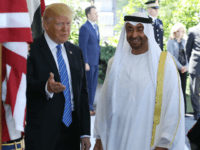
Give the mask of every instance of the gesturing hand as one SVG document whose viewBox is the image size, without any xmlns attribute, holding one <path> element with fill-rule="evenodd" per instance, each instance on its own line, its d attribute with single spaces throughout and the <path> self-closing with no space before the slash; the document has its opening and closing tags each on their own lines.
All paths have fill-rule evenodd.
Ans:
<svg viewBox="0 0 200 150">
<path fill-rule="evenodd" d="M 64 91 L 66 87 L 59 82 L 55 82 L 54 77 L 54 75 L 51 71 L 50 76 L 48 79 L 47 89 L 49 93 L 58 93 Z"/>
</svg>

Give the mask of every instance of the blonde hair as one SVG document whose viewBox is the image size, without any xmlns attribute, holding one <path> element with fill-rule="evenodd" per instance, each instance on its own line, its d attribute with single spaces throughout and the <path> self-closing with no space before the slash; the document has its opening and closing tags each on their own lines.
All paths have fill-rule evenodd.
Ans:
<svg viewBox="0 0 200 150">
<path fill-rule="evenodd" d="M 181 23 L 176 23 L 172 28 L 171 30 L 170 39 L 172 39 L 172 40 L 176 38 L 175 32 L 176 33 L 180 28 L 184 28 L 183 29 L 184 32 L 182 37 L 181 38 L 181 39 L 185 39 L 186 35 L 186 27 Z"/>
<path fill-rule="evenodd" d="M 43 21 L 47 22 L 54 18 L 59 16 L 63 16 L 67 17 L 70 21 L 71 22 L 73 20 L 74 16 L 74 11 L 67 5 L 63 3 L 54 3 L 46 7 L 45 11 L 44 12 Z"/>
</svg>

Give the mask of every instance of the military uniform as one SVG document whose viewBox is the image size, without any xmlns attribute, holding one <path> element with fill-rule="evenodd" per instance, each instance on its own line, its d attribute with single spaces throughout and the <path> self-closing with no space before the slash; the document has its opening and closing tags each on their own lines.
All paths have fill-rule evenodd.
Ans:
<svg viewBox="0 0 200 150">
<path fill-rule="evenodd" d="M 158 14 L 155 16 L 155 10 L 154 13 L 154 17 L 157 19 L 153 19 L 150 12 L 148 10 L 149 14 L 149 17 L 151 17 L 153 21 L 152 23 L 154 30 L 154 34 L 156 42 L 157 42 L 163 52 L 163 24 L 161 20 L 157 18 L 156 18 Z M 150 8 L 153 9 L 159 9 L 159 0 L 149 0 L 149 1 L 144 4 L 146 4 L 148 9 Z"/>
<path fill-rule="evenodd" d="M 161 20 L 157 18 L 157 20 L 156 18 L 154 22 L 152 22 L 152 23 L 154 30 L 154 34 L 156 41 L 160 47 L 163 52 L 163 32 L 164 34 L 163 29 L 163 24 Z"/>
</svg>

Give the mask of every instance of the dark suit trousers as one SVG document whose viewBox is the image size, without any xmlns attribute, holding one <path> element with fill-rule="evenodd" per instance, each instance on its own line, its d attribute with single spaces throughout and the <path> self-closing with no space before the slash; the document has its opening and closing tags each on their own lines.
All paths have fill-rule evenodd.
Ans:
<svg viewBox="0 0 200 150">
<path fill-rule="evenodd" d="M 90 69 L 90 71 L 86 71 L 86 74 L 88 86 L 89 100 L 89 104 L 90 110 L 94 110 L 93 106 L 95 95 L 97 85 L 98 79 L 98 69 L 99 71 L 98 65 L 96 66 L 92 66 L 91 64 Z"/>
<path fill-rule="evenodd" d="M 182 74 L 179 70 L 179 73 L 181 81 L 182 90 L 184 99 L 185 109 L 185 115 L 187 111 L 186 95 L 186 92 L 185 94 L 186 90 L 186 84 L 187 76 L 187 72 L 186 72 Z"/>
<path fill-rule="evenodd" d="M 72 114 L 72 124 L 68 127 L 65 126 L 64 123 L 62 123 L 60 132 L 60 136 L 58 137 L 57 144 L 55 150 L 80 150 L 80 140 L 79 129 L 77 117 L 74 111 Z"/>
<path fill-rule="evenodd" d="M 25 146 L 26 150 L 49 150 L 50 147 L 51 149 L 52 150 L 80 150 L 80 138 L 78 121 L 77 116 L 75 112 L 73 112 L 72 115 L 72 122 L 70 126 L 68 127 L 65 126 L 64 123 L 61 123 L 61 126 L 60 133 L 58 133 L 58 137 L 57 135 L 53 140 L 55 141 L 50 141 L 50 145 L 48 145 L 45 147 L 39 147 L 39 148 L 36 146 L 40 145 L 41 140 L 44 140 L 37 136 L 40 136 L 40 134 L 35 135 L 35 130 L 38 130 L 35 128 L 30 130 L 30 129 L 28 130 L 28 128 L 32 128 L 33 127 L 28 126 L 27 125 L 25 130 L 26 130 L 29 131 L 25 137 Z M 33 141 L 30 140 L 33 139 L 27 136 L 32 136 L 37 139 Z M 37 144 L 35 143 L 36 141 L 37 143 Z M 50 130 L 49 132 L 51 132 Z M 40 140 L 38 140 L 39 138 Z M 26 138 L 27 137 L 29 138 Z"/>
<path fill-rule="evenodd" d="M 190 74 L 190 83 L 191 99 L 192 105 L 194 112 L 195 115 L 200 115 L 200 75 L 196 74 Z"/>
<path fill-rule="evenodd" d="M 200 118 L 199 118 L 196 123 L 189 131 L 187 135 L 190 142 L 191 148 L 191 150 L 200 150 L 200 141 L 199 143 L 200 139 Z"/>
</svg>

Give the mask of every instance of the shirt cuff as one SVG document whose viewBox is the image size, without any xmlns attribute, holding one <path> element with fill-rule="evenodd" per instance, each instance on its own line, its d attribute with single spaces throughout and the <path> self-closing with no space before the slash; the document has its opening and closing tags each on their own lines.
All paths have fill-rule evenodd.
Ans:
<svg viewBox="0 0 200 150">
<path fill-rule="evenodd" d="M 47 98 L 48 101 L 50 97 L 51 98 L 52 98 L 54 94 L 55 93 L 49 93 L 47 89 L 47 86 L 48 82 L 47 80 L 45 87 L 46 94 Z"/>
<path fill-rule="evenodd" d="M 101 139 L 100 136 L 96 135 L 95 134 L 94 138 L 99 139 Z"/>
<path fill-rule="evenodd" d="M 90 139 L 90 135 L 84 135 L 80 136 L 81 140 L 83 137 L 89 137 Z"/>
</svg>

